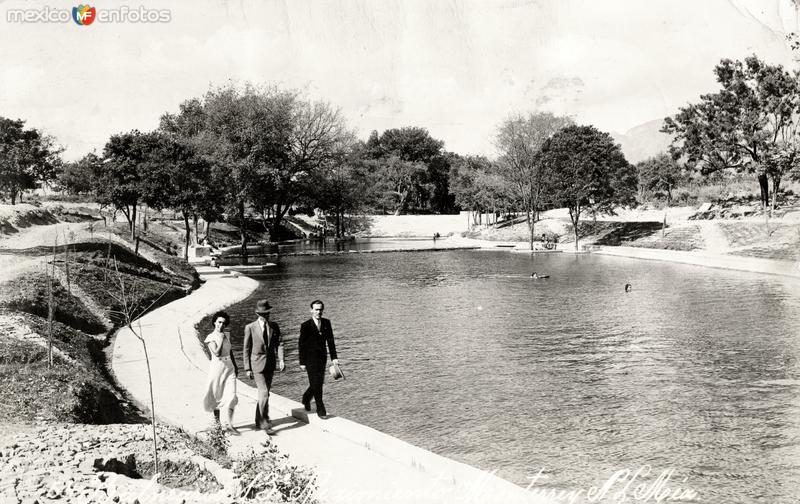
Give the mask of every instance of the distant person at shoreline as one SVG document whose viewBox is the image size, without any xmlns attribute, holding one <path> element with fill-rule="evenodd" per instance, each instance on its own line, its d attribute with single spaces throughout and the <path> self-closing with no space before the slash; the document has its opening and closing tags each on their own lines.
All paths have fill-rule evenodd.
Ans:
<svg viewBox="0 0 800 504">
<path fill-rule="evenodd" d="M 630 283 L 626 283 L 624 289 L 626 293 L 631 292 L 632 288 L 632 285 Z"/>
<path fill-rule="evenodd" d="M 213 412 L 216 423 L 220 423 L 220 411 L 224 413 L 221 424 L 224 429 L 235 435 L 239 435 L 239 431 L 232 424 L 234 409 L 238 402 L 236 390 L 236 378 L 238 370 L 231 347 L 229 331 L 223 330 L 229 325 L 230 319 L 229 315 L 223 311 L 219 311 L 212 316 L 213 332 L 208 335 L 204 341 L 211 354 L 206 392 L 204 400 L 204 410 Z"/>
<path fill-rule="evenodd" d="M 315 402 L 317 415 L 323 419 L 327 417 L 327 412 L 323 400 L 323 388 L 327 357 L 329 352 L 333 364 L 338 365 L 338 361 L 333 332 L 330 320 L 322 317 L 324 309 L 324 303 L 320 300 L 315 300 L 310 303 L 311 318 L 301 324 L 298 345 L 300 368 L 308 373 L 309 386 L 304 393 L 301 400 L 306 411 L 311 411 L 310 403 L 312 396 Z"/>
<path fill-rule="evenodd" d="M 267 300 L 259 300 L 256 306 L 255 312 L 258 316 L 257 320 L 247 325 L 244 330 L 243 353 L 244 363 L 248 378 L 254 379 L 258 392 L 258 399 L 255 412 L 255 428 L 265 431 L 268 436 L 275 433 L 269 418 L 269 394 L 275 370 L 283 371 L 285 367 L 284 356 L 284 349 L 278 324 L 269 321 L 269 316 L 272 308 Z"/>
</svg>

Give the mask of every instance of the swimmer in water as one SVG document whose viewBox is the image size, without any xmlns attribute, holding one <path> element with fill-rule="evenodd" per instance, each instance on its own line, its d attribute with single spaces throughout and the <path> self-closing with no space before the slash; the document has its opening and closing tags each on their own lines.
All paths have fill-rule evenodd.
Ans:
<svg viewBox="0 0 800 504">
<path fill-rule="evenodd" d="M 626 283 L 625 287 L 624 288 L 625 292 L 631 292 L 632 288 L 632 285 L 630 283 Z"/>
</svg>

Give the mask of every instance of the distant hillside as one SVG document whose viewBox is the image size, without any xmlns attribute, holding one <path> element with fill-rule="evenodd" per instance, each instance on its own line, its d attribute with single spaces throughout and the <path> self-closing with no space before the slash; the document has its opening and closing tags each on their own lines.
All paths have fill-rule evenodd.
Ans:
<svg viewBox="0 0 800 504">
<path fill-rule="evenodd" d="M 627 159 L 630 163 L 635 163 L 653 156 L 661 152 L 666 151 L 671 141 L 671 137 L 659 131 L 663 124 L 663 119 L 656 119 L 634 127 L 623 134 L 611 133 L 615 140 L 620 144 Z"/>
</svg>

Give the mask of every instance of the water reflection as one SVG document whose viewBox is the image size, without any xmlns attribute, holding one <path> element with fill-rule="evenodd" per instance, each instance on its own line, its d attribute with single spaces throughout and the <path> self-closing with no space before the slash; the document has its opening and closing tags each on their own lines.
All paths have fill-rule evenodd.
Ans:
<svg viewBox="0 0 800 504">
<path fill-rule="evenodd" d="M 267 257 L 291 255 L 316 255 L 376 251 L 440 249 L 457 247 L 459 246 L 446 240 L 434 240 L 430 238 L 408 238 L 404 239 L 390 238 L 357 238 L 359 239 L 332 241 L 334 240 L 299 240 L 281 243 L 251 246 L 247 248 L 251 258 L 250 263 L 257 264 L 260 258 Z M 221 260 L 221 264 L 238 264 L 239 249 L 231 248 Z"/>
<path fill-rule="evenodd" d="M 275 379 L 275 392 L 297 399 L 306 384 L 295 363 L 298 326 L 308 315 L 307 304 L 316 297 L 324 299 L 337 336 L 337 348 L 349 379 L 327 387 L 329 410 L 442 454 L 481 467 L 525 486 L 528 476 L 545 467 L 547 487 L 575 489 L 602 483 L 615 471 L 649 464 L 658 472 L 674 467 L 673 481 L 697 490 L 700 502 L 794 503 L 800 479 L 800 292 L 797 281 L 768 276 L 612 257 L 559 255 L 531 257 L 500 252 L 434 252 L 420 253 L 288 258 L 264 277 L 261 291 L 233 309 L 235 343 L 258 297 L 267 296 L 276 308 L 272 315 L 286 334 L 290 370 Z M 548 280 L 530 280 L 533 270 L 552 275 Z M 627 281 L 634 285 L 631 294 L 623 291 Z"/>
</svg>

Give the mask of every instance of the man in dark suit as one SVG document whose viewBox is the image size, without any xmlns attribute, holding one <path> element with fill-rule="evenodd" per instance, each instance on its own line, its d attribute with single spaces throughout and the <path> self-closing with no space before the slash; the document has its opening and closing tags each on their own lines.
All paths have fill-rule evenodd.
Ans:
<svg viewBox="0 0 800 504">
<path fill-rule="evenodd" d="M 255 415 L 255 427 L 266 431 L 267 435 L 275 434 L 269 419 L 268 409 L 269 392 L 276 367 L 280 372 L 285 368 L 284 355 L 284 349 L 278 324 L 269 321 L 270 312 L 272 308 L 266 299 L 257 302 L 256 311 L 258 319 L 245 327 L 243 346 L 243 359 L 248 378 L 255 380 L 258 392 L 258 400 Z"/>
<path fill-rule="evenodd" d="M 321 418 L 327 418 L 327 413 L 323 401 L 323 387 L 328 351 L 333 364 L 338 364 L 337 356 L 332 328 L 330 320 L 322 317 L 324 309 L 324 303 L 320 300 L 315 300 L 310 304 L 311 318 L 301 325 L 298 347 L 300 368 L 307 372 L 310 387 L 303 393 L 302 402 L 306 411 L 310 411 L 310 401 L 313 396 L 315 401 L 317 414 Z"/>
</svg>

